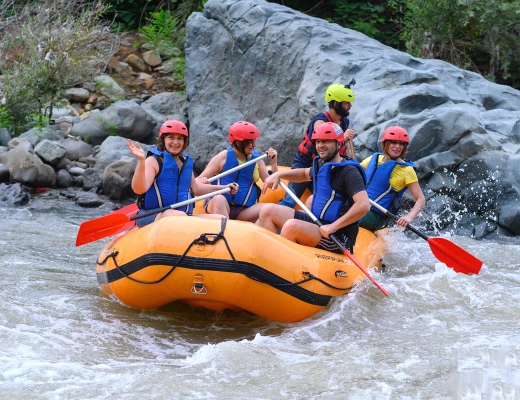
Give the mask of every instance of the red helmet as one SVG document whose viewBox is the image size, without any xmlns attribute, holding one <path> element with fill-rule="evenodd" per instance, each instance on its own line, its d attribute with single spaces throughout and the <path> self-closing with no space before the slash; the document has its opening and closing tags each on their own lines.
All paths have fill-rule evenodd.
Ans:
<svg viewBox="0 0 520 400">
<path fill-rule="evenodd" d="M 245 121 L 239 121 L 232 124 L 229 129 L 228 134 L 228 138 L 231 143 L 235 141 L 242 141 L 250 139 L 255 139 L 260 137 L 259 131 L 255 125 L 249 122 Z"/>
<path fill-rule="evenodd" d="M 187 137 L 189 136 L 188 130 L 185 124 L 180 121 L 176 120 L 166 120 L 168 121 L 164 122 L 160 129 L 159 133 L 159 137 L 166 134 L 173 134 L 175 133 L 183 135 Z"/>
<path fill-rule="evenodd" d="M 345 142 L 344 141 L 344 136 L 343 131 L 340 126 L 332 122 L 325 122 L 314 129 L 311 139 L 314 140 L 335 140 L 341 143 Z"/>
<path fill-rule="evenodd" d="M 409 137 L 407 132 L 404 128 L 397 126 L 393 126 L 386 128 L 382 136 L 382 141 L 383 145 L 386 140 L 391 140 L 405 142 L 403 143 L 409 144 Z"/>
</svg>

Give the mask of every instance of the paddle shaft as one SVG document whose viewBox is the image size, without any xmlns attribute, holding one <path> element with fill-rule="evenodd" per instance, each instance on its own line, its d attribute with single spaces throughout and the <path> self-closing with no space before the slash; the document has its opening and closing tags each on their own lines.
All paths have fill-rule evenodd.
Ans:
<svg viewBox="0 0 520 400">
<path fill-rule="evenodd" d="M 130 221 L 132 221 L 154 215 L 170 209 L 174 209 L 180 207 L 211 197 L 229 192 L 231 191 L 231 188 L 227 187 L 216 191 L 212 192 L 190 199 L 184 201 L 160 208 L 151 210 L 150 212 L 143 213 L 130 217 Z"/>
<path fill-rule="evenodd" d="M 337 238 L 335 234 L 328 235 L 342 251 L 372 282 L 388 297 L 388 293 L 366 270 L 353 256 Z M 314 223 L 321 227 L 323 224 L 305 205 L 280 179 L 279 184 L 286 192 L 308 215 L 312 219 Z"/>
<path fill-rule="evenodd" d="M 254 159 L 248 161 L 235 167 L 225 171 L 208 179 L 209 183 L 213 182 L 225 176 L 248 166 L 255 163 L 268 157 L 268 153 L 265 153 Z"/>
<path fill-rule="evenodd" d="M 398 222 L 399 218 L 397 215 L 396 215 L 387 210 L 383 207 L 377 203 L 372 200 L 369 200 L 372 206 L 376 207 L 378 209 L 386 215 Z M 428 240 L 429 238 L 428 236 L 414 227 L 408 223 L 407 228 L 425 240 Z"/>
</svg>

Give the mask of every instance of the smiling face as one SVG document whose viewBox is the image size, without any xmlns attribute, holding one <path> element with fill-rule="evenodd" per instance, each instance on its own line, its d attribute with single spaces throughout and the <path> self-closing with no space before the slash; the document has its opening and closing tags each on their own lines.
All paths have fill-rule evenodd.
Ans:
<svg viewBox="0 0 520 400">
<path fill-rule="evenodd" d="M 315 142 L 316 149 L 319 156 L 322 160 L 326 161 L 332 158 L 338 150 L 339 146 L 339 142 L 335 140 L 326 140 L 316 139 Z"/>
<path fill-rule="evenodd" d="M 395 159 L 404 157 L 404 156 L 406 152 L 407 145 L 405 142 L 399 141 L 390 140 L 386 140 L 384 143 L 384 151 L 390 158 Z"/>
<path fill-rule="evenodd" d="M 175 133 L 170 134 L 166 134 L 164 137 L 164 146 L 166 151 L 175 156 L 179 155 L 183 151 L 185 147 L 184 145 L 186 137 L 183 135 Z"/>
</svg>

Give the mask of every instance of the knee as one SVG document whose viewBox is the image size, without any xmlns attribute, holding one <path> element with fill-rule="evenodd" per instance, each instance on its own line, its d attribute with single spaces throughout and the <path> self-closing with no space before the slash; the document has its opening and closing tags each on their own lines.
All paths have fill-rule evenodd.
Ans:
<svg viewBox="0 0 520 400">
<path fill-rule="evenodd" d="M 283 226 L 281 230 L 280 235 L 285 238 L 290 240 L 294 238 L 299 231 L 299 225 L 298 221 L 293 219 L 289 219 Z"/>
</svg>

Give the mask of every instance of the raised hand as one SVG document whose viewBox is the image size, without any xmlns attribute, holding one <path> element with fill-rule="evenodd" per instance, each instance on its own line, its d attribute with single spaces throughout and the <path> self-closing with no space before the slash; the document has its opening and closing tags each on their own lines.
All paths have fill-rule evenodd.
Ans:
<svg viewBox="0 0 520 400">
<path fill-rule="evenodd" d="M 133 155 L 139 160 L 145 160 L 146 156 L 144 149 L 141 147 L 140 143 L 136 141 L 134 146 L 134 144 L 130 139 L 126 141 L 126 144 L 128 148 L 132 155 Z"/>
</svg>

